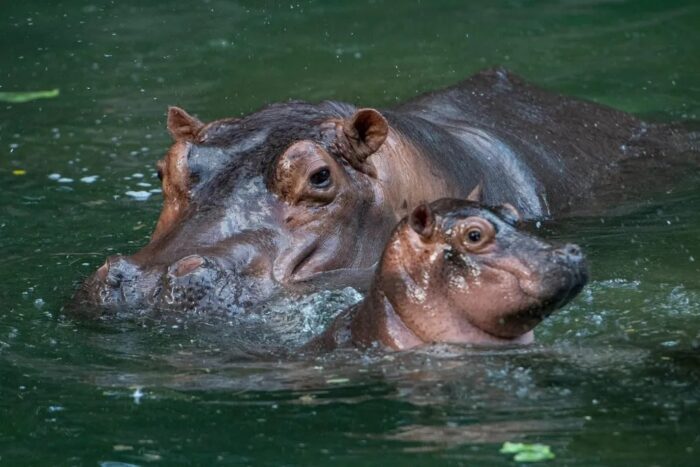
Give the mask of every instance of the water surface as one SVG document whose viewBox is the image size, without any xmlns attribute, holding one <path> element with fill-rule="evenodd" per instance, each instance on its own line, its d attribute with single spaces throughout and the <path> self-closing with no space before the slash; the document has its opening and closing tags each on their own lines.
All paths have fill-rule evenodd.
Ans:
<svg viewBox="0 0 700 467">
<path fill-rule="evenodd" d="M 501 64 L 548 89 L 593 100 L 660 121 L 700 119 L 700 6 L 694 1 L 444 1 L 268 2 L 238 1 L 105 2 L 29 0 L 4 4 L 0 25 L 0 92 L 60 88 L 59 98 L 0 107 L 0 464 L 75 465 L 431 465 L 512 465 L 508 457 L 497 452 L 505 440 L 550 444 L 560 465 L 697 465 L 700 435 L 700 178 L 695 173 L 642 203 L 624 206 L 601 216 L 542 225 L 547 237 L 581 243 L 589 255 L 594 280 L 576 301 L 539 328 L 537 346 L 495 351 L 442 346 L 408 354 L 378 355 L 347 352 L 316 360 L 253 358 L 239 350 L 236 323 L 213 327 L 204 323 L 135 321 L 100 325 L 62 319 L 61 308 L 79 282 L 110 254 L 133 252 L 147 241 L 161 205 L 154 165 L 170 143 L 164 126 L 166 105 L 181 105 L 204 120 L 241 115 L 273 101 L 338 99 L 379 108 L 455 82 L 487 66 Z M 289 326 L 319 326 L 312 313 L 328 296 L 289 307 Z M 143 202 L 126 195 L 131 190 L 152 193 Z M 356 299 L 347 291 L 335 294 L 336 301 Z"/>
</svg>

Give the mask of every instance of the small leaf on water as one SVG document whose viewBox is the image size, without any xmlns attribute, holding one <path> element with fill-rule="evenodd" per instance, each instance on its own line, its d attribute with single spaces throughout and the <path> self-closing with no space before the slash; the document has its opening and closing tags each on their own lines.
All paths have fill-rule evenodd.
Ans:
<svg viewBox="0 0 700 467">
<path fill-rule="evenodd" d="M 524 451 L 519 453 L 514 456 L 514 461 L 519 462 L 540 462 L 553 459 L 555 458 L 555 455 L 548 449 L 543 451 Z"/>
<path fill-rule="evenodd" d="M 59 89 L 53 89 L 51 90 L 24 92 L 0 92 L 0 102 L 13 103 L 24 103 L 39 99 L 53 98 L 58 97 L 60 93 Z"/>
<path fill-rule="evenodd" d="M 500 453 L 507 454 L 515 454 L 520 452 L 526 449 L 525 444 L 521 443 L 505 442 L 501 448 Z"/>
<path fill-rule="evenodd" d="M 16 169 L 12 171 L 12 174 L 16 176 L 22 176 L 27 174 L 26 170 L 22 169 Z"/>
<path fill-rule="evenodd" d="M 500 453 L 507 454 L 515 454 L 513 460 L 517 462 L 540 462 L 550 460 L 556 458 L 549 446 L 542 444 L 533 444 L 519 443 L 505 442 L 501 448 Z"/>
</svg>

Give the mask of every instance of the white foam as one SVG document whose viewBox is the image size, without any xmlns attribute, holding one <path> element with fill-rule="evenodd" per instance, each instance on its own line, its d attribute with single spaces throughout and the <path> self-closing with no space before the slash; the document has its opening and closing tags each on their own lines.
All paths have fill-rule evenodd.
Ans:
<svg viewBox="0 0 700 467">
<path fill-rule="evenodd" d="M 147 200 L 147 199 L 153 194 L 147 191 L 127 191 L 125 194 L 130 197 L 136 200 L 143 201 Z"/>
</svg>

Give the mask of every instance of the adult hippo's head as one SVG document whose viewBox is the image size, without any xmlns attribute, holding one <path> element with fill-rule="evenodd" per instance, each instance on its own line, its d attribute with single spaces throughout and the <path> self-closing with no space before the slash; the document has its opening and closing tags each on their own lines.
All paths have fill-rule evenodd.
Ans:
<svg viewBox="0 0 700 467">
<path fill-rule="evenodd" d="M 158 165 L 164 196 L 162 211 L 149 244 L 131 256 L 111 256 L 83 285 L 74 299 L 78 311 L 96 310 L 100 313 L 155 309 L 236 312 L 275 294 L 322 278 L 372 267 L 379 257 L 390 231 L 408 206 L 418 201 L 403 199 L 382 174 L 387 172 L 385 159 L 396 161 L 401 139 L 378 111 L 331 102 L 316 104 L 293 102 L 273 105 L 240 119 L 226 119 L 204 124 L 177 107 L 169 108 L 168 128 L 175 142 Z"/>
</svg>

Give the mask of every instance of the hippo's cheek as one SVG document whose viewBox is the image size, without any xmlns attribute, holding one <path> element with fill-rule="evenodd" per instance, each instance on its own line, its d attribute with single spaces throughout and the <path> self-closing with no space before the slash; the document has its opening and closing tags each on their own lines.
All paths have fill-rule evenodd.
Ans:
<svg viewBox="0 0 700 467">
<path fill-rule="evenodd" d="M 541 305 L 540 301 L 526 292 L 521 287 L 522 277 L 506 270 L 481 265 L 478 271 L 478 275 L 473 275 L 463 278 L 461 288 L 451 289 L 451 300 L 470 324 L 482 331 L 496 338 L 509 340 L 519 338 L 530 331 L 541 321 L 542 317 L 537 311 Z"/>
<path fill-rule="evenodd" d="M 353 247 L 348 245 L 351 241 L 344 241 L 337 235 L 318 236 L 314 234 L 311 238 L 299 242 L 287 253 L 282 253 L 275 263 L 273 270 L 274 278 L 281 283 L 291 283 L 308 281 L 320 273 L 338 270 L 354 266 L 355 260 Z"/>
</svg>

